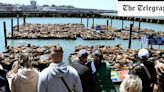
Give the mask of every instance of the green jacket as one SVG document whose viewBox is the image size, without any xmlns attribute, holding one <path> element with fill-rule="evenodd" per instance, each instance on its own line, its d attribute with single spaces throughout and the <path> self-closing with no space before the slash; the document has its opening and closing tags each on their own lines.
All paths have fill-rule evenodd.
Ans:
<svg viewBox="0 0 164 92">
<path fill-rule="evenodd" d="M 94 84 L 93 83 L 94 87 L 93 92 L 115 92 L 115 88 L 113 83 L 111 79 L 111 68 L 109 63 L 107 62 L 103 62 L 99 68 L 100 69 L 96 70 Z M 91 63 L 88 63 L 89 68 L 91 69 Z"/>
</svg>

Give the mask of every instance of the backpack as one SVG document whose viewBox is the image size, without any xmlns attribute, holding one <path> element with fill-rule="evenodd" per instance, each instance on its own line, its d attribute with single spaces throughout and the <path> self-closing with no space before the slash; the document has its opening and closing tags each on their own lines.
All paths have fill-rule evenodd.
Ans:
<svg viewBox="0 0 164 92">
<path fill-rule="evenodd" d="M 151 83 L 151 87 L 153 88 L 153 92 L 161 92 L 161 89 L 158 83 Z M 150 73 L 147 68 L 148 67 L 144 66 L 145 65 L 141 63 L 140 65 L 143 67 L 150 81 L 151 81 L 151 77 Z"/>
<path fill-rule="evenodd" d="M 7 80 L 6 75 L 6 71 L 2 70 L 0 70 L 0 92 L 10 92 L 9 89 L 8 81 Z"/>
<path fill-rule="evenodd" d="M 136 74 L 136 71 L 140 71 L 142 67 L 148 77 L 151 82 L 152 80 L 152 78 L 149 71 L 146 66 L 142 63 L 141 62 L 139 63 L 134 64 L 130 67 L 129 72 L 130 70 L 130 74 Z M 150 86 L 153 90 L 153 92 L 162 92 L 160 91 L 161 89 L 158 83 L 154 83 L 152 81 Z"/>
</svg>

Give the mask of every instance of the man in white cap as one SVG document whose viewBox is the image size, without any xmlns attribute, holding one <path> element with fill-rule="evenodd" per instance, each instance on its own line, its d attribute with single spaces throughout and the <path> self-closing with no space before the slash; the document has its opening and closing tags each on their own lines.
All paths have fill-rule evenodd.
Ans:
<svg viewBox="0 0 164 92">
<path fill-rule="evenodd" d="M 129 71 L 129 74 L 133 74 L 137 75 L 141 78 L 143 87 L 142 92 L 153 92 L 153 85 L 151 84 L 156 84 L 157 82 L 156 71 L 153 63 L 149 61 L 146 60 L 149 58 L 149 51 L 146 49 L 140 49 L 138 52 L 138 54 L 136 58 L 136 62 L 134 63 L 133 64 Z"/>
<path fill-rule="evenodd" d="M 83 92 L 93 92 L 91 91 L 92 89 L 92 74 L 90 69 L 89 71 L 89 69 L 86 65 L 87 62 L 88 52 L 86 49 L 83 49 L 78 52 L 78 56 L 79 60 L 72 63 L 71 62 L 71 66 L 75 68 L 77 71 L 80 77 L 83 89 Z"/>
</svg>

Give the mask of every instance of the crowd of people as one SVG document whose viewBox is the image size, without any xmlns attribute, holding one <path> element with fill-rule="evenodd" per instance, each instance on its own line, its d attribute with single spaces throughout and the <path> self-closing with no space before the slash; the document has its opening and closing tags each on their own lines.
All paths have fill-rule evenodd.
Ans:
<svg viewBox="0 0 164 92">
<path fill-rule="evenodd" d="M 78 53 L 78 61 L 76 62 L 71 62 L 69 65 L 64 63 L 63 59 L 63 55 L 64 51 L 60 45 L 59 45 L 52 47 L 48 55 L 49 55 L 48 58 L 52 60 L 48 67 L 47 67 L 41 71 L 37 70 L 39 69 L 34 68 L 31 57 L 29 53 L 24 53 L 20 54 L 19 59 L 18 61 L 14 62 L 10 71 L 6 71 L 0 64 L 0 92 L 116 92 L 116 89 L 111 79 L 111 69 L 112 71 L 111 65 L 103 60 L 103 55 L 100 49 L 95 49 L 91 52 L 89 52 L 85 49 L 81 49 Z M 143 49 L 139 50 L 135 58 L 136 58 L 129 66 L 129 72 L 126 77 L 122 82 L 120 85 L 120 92 L 164 92 L 164 63 L 160 62 L 151 62 L 147 60 L 150 56 L 150 52 L 146 49 Z M 89 55 L 90 53 L 92 57 L 92 61 L 87 59 Z"/>
</svg>

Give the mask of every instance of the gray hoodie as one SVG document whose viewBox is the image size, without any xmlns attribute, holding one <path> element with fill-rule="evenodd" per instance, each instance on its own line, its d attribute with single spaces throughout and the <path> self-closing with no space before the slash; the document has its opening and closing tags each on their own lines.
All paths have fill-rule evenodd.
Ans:
<svg viewBox="0 0 164 92">
<path fill-rule="evenodd" d="M 39 76 L 38 87 L 38 92 L 69 92 L 67 88 L 61 79 L 61 77 L 63 77 L 65 81 L 71 90 L 75 92 L 82 92 L 82 88 L 80 79 L 77 72 L 73 67 L 66 65 L 62 62 L 58 63 L 52 63 L 45 69 L 41 72 Z"/>
</svg>

